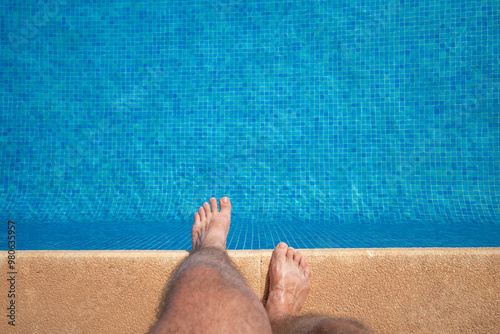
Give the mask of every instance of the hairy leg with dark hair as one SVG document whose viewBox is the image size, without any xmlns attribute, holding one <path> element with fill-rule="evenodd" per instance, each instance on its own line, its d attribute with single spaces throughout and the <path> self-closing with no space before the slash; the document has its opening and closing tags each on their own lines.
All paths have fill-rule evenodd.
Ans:
<svg viewBox="0 0 500 334">
<path fill-rule="evenodd" d="M 198 211 L 195 215 L 192 231 L 192 254 L 182 263 L 173 276 L 170 290 L 166 297 L 165 310 L 159 321 L 150 332 L 153 333 L 271 333 L 271 327 L 265 309 L 257 296 L 246 284 L 242 276 L 233 266 L 226 252 L 226 240 L 230 225 L 231 204 L 227 196 L 220 199 L 220 213 L 217 208 L 217 202 L 215 198 L 210 198 L 210 204 L 206 203 Z"/>
</svg>

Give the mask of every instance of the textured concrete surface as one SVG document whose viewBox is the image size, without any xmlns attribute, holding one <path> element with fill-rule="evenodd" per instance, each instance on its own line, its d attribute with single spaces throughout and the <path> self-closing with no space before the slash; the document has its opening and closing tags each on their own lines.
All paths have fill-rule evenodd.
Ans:
<svg viewBox="0 0 500 334">
<path fill-rule="evenodd" d="M 453 249 L 361 249 L 303 250 L 312 271 L 312 287 L 303 311 L 356 318 L 363 321 L 378 333 L 500 333 L 500 248 Z M 145 333 L 154 321 L 163 290 L 170 275 L 189 253 L 181 251 L 17 251 L 16 295 L 16 327 L 8 325 L 7 315 L 9 282 L 5 268 L 0 292 L 1 307 L 4 311 L 0 325 L 0 333 Z M 272 250 L 256 251 L 230 251 L 230 256 L 246 278 L 252 290 L 265 299 L 267 272 Z M 5 251 L 2 260 L 2 267 L 7 268 L 7 255 Z"/>
</svg>

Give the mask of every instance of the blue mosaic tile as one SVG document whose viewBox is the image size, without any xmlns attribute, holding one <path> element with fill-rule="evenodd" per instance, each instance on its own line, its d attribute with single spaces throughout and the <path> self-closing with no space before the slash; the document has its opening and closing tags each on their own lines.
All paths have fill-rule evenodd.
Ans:
<svg viewBox="0 0 500 334">
<path fill-rule="evenodd" d="M 19 249 L 189 249 L 193 213 L 212 196 L 229 196 L 233 204 L 233 224 L 227 240 L 229 249 L 273 248 L 280 240 L 298 248 L 369 247 L 452 247 L 500 246 L 500 7 L 496 1 L 459 1 L 447 2 L 415 1 L 254 1 L 232 0 L 155 2 L 149 1 L 104 0 L 98 4 L 83 0 L 19 1 L 7 0 L 0 3 L 0 95 L 2 102 L 0 117 L 0 222 L 17 221 Z M 0 229 L 0 239 L 6 240 L 7 227 Z"/>
</svg>

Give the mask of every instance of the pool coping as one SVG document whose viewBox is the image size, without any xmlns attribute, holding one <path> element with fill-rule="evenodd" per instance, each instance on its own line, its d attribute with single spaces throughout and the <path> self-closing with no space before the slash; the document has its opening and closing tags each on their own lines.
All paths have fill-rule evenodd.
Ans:
<svg viewBox="0 0 500 334">
<path fill-rule="evenodd" d="M 415 333 L 493 332 L 500 324 L 499 300 L 500 292 L 500 248 L 365 248 L 361 249 L 302 249 L 312 272 L 311 290 L 303 310 L 304 313 L 321 313 L 333 316 L 352 317 L 361 320 L 380 333 Z M 84 251 L 16 251 L 15 299 L 16 305 L 16 331 L 20 333 L 87 332 L 134 333 L 147 331 L 156 318 L 157 308 L 169 276 L 189 253 L 185 251 L 143 250 L 124 251 L 120 250 Z M 266 299 L 267 272 L 272 250 L 229 250 L 228 254 L 237 268 L 241 271 L 251 289 L 262 299 Z M 5 319 L 0 324 L 0 332 L 9 332 L 12 328 Z M 4 292 L 0 304 L 8 306 L 11 299 Z M 3 256 L 4 268 L 7 268 L 7 256 Z"/>
</svg>

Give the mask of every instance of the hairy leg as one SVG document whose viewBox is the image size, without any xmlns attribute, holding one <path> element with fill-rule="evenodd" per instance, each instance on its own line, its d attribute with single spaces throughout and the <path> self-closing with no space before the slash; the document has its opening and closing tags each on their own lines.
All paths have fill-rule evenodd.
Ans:
<svg viewBox="0 0 500 334">
<path fill-rule="evenodd" d="M 172 278 L 172 284 L 165 301 L 165 312 L 150 333 L 271 333 L 271 328 L 266 312 L 259 299 L 246 284 L 242 276 L 233 266 L 226 252 L 226 240 L 229 229 L 231 205 L 228 198 L 224 196 L 219 203 L 222 211 L 218 212 L 215 198 L 210 199 L 211 207 L 207 202 L 195 215 L 195 220 L 192 231 L 193 251 L 189 257 L 182 263 Z"/>
<path fill-rule="evenodd" d="M 272 256 L 269 273 L 270 277 L 270 288 L 268 300 L 266 304 L 266 308 L 274 334 L 303 334 L 322 333 L 367 334 L 372 333 L 369 329 L 357 321 L 349 319 L 331 318 L 326 316 L 316 315 L 307 315 L 299 316 L 299 313 L 306 299 L 310 286 L 310 272 L 305 257 L 299 252 L 295 252 L 293 248 L 289 247 L 284 243 L 280 243 L 275 249 Z"/>
<path fill-rule="evenodd" d="M 356 320 L 344 318 L 333 318 L 320 315 L 306 314 L 308 315 L 284 317 L 278 320 L 272 321 L 272 329 L 274 334 L 292 334 L 296 333 L 305 334 L 373 334 L 366 326 Z"/>
</svg>

